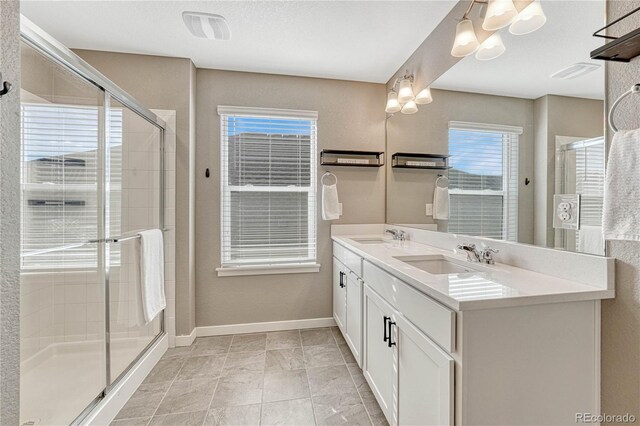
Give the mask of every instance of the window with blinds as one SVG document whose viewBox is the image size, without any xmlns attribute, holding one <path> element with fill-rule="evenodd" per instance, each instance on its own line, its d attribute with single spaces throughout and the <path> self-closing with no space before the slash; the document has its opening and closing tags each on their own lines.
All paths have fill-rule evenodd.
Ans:
<svg viewBox="0 0 640 426">
<path fill-rule="evenodd" d="M 22 215 L 21 248 L 22 268 L 28 270 L 97 267 L 97 253 L 96 246 L 87 242 L 98 237 L 98 159 L 99 111 L 97 107 L 88 107 L 52 104 L 36 104 L 22 103 L 21 109 L 22 151 Z M 122 141 L 122 111 L 114 109 L 111 113 L 110 144 L 112 153 L 120 153 Z M 110 218 L 111 230 L 119 228 L 119 215 Z"/>
<path fill-rule="evenodd" d="M 449 122 L 448 142 L 450 159 L 449 182 L 450 205 L 448 231 L 454 233 L 517 241 L 518 213 L 518 143 L 522 128 L 518 127 L 475 123 Z"/>
<path fill-rule="evenodd" d="M 317 113 L 313 112 L 232 107 L 218 107 L 221 123 L 221 183 L 222 187 L 221 220 L 222 267 L 287 265 L 292 264 L 314 264 L 316 260 L 316 169 L 315 165 Z"/>
<path fill-rule="evenodd" d="M 605 150 L 604 139 L 602 137 L 597 141 L 584 148 L 576 150 L 576 193 L 581 194 L 580 211 L 580 225 L 593 226 L 601 226 L 602 222 L 603 200 L 605 176 Z"/>
</svg>

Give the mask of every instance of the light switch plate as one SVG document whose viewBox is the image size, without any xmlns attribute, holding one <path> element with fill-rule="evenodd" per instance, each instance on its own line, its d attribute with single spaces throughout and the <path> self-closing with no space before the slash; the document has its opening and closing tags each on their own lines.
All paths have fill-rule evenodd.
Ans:
<svg viewBox="0 0 640 426">
<path fill-rule="evenodd" d="M 425 215 L 428 216 L 433 216 L 433 204 L 426 204 Z"/>
<path fill-rule="evenodd" d="M 343 212 L 343 207 L 342 203 L 338 203 L 339 213 L 340 216 L 342 216 Z"/>
</svg>

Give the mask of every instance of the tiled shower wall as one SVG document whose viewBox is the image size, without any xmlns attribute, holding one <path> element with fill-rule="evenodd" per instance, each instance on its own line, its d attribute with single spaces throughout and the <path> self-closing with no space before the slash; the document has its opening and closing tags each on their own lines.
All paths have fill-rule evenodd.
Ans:
<svg viewBox="0 0 640 426">
<path fill-rule="evenodd" d="M 94 271 L 72 271 L 68 272 L 42 272 L 21 274 L 21 359 L 25 360 L 56 343 L 104 340 L 104 289 L 99 274 Z M 165 244 L 165 287 L 167 296 L 166 327 L 172 347 L 175 336 L 175 127 L 175 111 L 156 111 L 167 124 L 165 135 Z M 130 147 L 132 152 L 123 154 L 124 182 L 133 182 L 122 186 L 122 232 L 143 227 L 150 222 L 150 212 L 159 206 L 159 200 L 153 200 L 141 186 L 148 184 L 154 164 L 138 168 L 135 161 L 147 164 L 149 157 L 144 155 L 142 145 L 129 141 L 124 147 Z M 151 327 L 137 328 L 139 303 L 135 285 L 128 278 L 138 265 L 125 261 L 119 268 L 111 268 L 110 280 L 111 322 L 114 337 L 137 337 L 142 333 L 154 333 Z M 133 259 L 131 251 L 136 245 L 128 242 L 122 244 L 121 259 Z M 129 266 L 127 273 L 119 273 L 126 262 Z M 135 137 L 136 132 L 126 130 L 126 137 Z"/>
</svg>

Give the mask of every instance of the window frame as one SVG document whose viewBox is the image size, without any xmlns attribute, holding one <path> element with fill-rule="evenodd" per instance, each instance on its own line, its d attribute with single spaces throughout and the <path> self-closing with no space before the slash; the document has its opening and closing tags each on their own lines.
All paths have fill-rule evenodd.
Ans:
<svg viewBox="0 0 640 426">
<path fill-rule="evenodd" d="M 501 196 L 503 200 L 502 215 L 502 240 L 518 242 L 519 212 L 519 175 L 520 171 L 519 158 L 520 137 L 523 133 L 523 127 L 517 126 L 455 121 L 450 121 L 448 125 L 448 147 L 450 143 L 452 130 L 468 132 L 502 134 L 503 143 L 502 182 L 502 190 L 479 190 L 449 189 L 449 195 L 496 196 Z M 449 220 L 451 220 L 451 212 L 449 212 Z"/>
<path fill-rule="evenodd" d="M 304 273 L 318 273 L 321 265 L 317 263 L 317 207 L 317 168 L 316 164 L 317 138 L 317 127 L 318 113 L 314 111 L 268 108 L 241 107 L 219 105 L 216 110 L 219 116 L 220 138 L 220 267 L 216 268 L 218 276 L 268 275 L 273 274 Z M 310 240 L 308 261 L 298 258 L 293 258 L 289 261 L 281 262 L 271 262 L 267 260 L 261 263 L 248 262 L 230 262 L 225 247 L 227 237 L 225 233 L 225 214 L 226 200 L 230 200 L 230 196 L 224 197 L 232 191 L 241 192 L 301 192 L 308 193 L 308 231 Z M 229 116 L 261 118 L 313 121 L 313 129 L 310 136 L 310 180 L 308 188 L 300 187 L 265 186 L 247 186 L 229 185 L 229 161 L 228 136 L 225 131 L 224 122 Z"/>
</svg>

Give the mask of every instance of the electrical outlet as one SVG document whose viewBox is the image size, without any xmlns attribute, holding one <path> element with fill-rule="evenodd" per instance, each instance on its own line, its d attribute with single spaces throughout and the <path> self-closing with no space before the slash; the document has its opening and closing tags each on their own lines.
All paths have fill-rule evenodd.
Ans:
<svg viewBox="0 0 640 426">
<path fill-rule="evenodd" d="M 433 216 L 433 204 L 426 204 L 426 208 L 425 212 L 426 216 Z"/>
<path fill-rule="evenodd" d="M 343 205 L 342 203 L 338 203 L 339 213 L 340 216 L 344 215 L 343 214 Z"/>
</svg>

